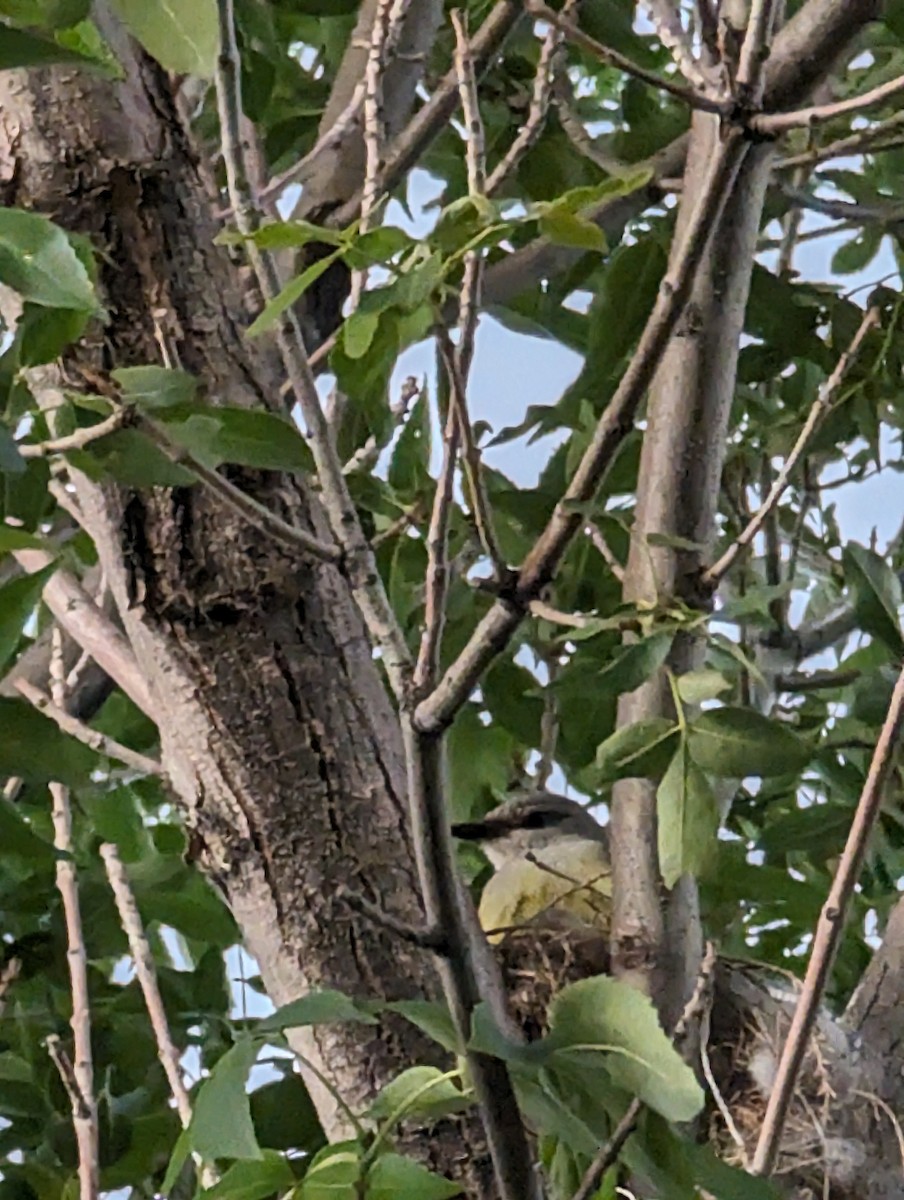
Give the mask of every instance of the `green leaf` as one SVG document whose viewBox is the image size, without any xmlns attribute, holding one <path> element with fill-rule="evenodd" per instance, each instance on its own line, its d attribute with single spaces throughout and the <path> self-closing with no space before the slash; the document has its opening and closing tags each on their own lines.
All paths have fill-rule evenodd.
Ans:
<svg viewBox="0 0 904 1200">
<path fill-rule="evenodd" d="M 284 1192 L 294 1186 L 296 1182 L 294 1174 L 285 1156 L 270 1150 L 264 1150 L 260 1159 L 239 1161 L 230 1166 L 215 1185 L 201 1192 L 203 1200 L 261 1200 L 276 1193 Z"/>
<path fill-rule="evenodd" d="M 429 406 L 425 391 L 422 390 L 410 412 L 393 451 L 387 477 L 389 484 L 396 493 L 406 496 L 414 496 L 429 484 L 429 468 L 432 450 L 432 433 Z"/>
<path fill-rule="evenodd" d="M 357 1141 L 349 1140 L 325 1147 L 315 1155 L 297 1192 L 299 1200 L 359 1200 L 361 1193 L 360 1183 L 365 1169 L 361 1145 Z"/>
<path fill-rule="evenodd" d="M 550 1034 L 546 1042 L 555 1062 L 567 1063 L 569 1072 L 577 1072 L 584 1083 L 592 1088 L 593 1075 L 601 1069 L 620 1087 L 672 1121 L 690 1121 L 701 1111 L 704 1097 L 691 1069 L 683 1060 L 660 1026 L 658 1017 L 650 999 L 622 981 L 600 976 L 567 985 L 554 997 L 550 1009 Z"/>
<path fill-rule="evenodd" d="M 197 395 L 198 383 L 195 377 L 184 371 L 151 365 L 115 369 L 110 374 L 122 390 L 124 398 L 143 409 L 152 410 L 193 401 Z"/>
<path fill-rule="evenodd" d="M 902 602 L 902 589 L 898 578 L 887 562 L 874 552 L 856 543 L 849 543 L 843 550 L 843 562 L 846 580 L 853 594 L 856 615 L 863 630 L 881 641 L 897 655 L 904 653 L 904 646 L 898 612 Z"/>
<path fill-rule="evenodd" d="M 633 691 L 649 678 L 663 665 L 670 651 L 674 637 L 673 633 L 657 633 L 630 645 L 620 652 L 613 661 L 600 671 L 598 679 L 601 688 L 620 694 Z"/>
<path fill-rule="evenodd" d="M 367 1116 L 372 1120 L 383 1121 L 392 1118 L 394 1123 L 415 1115 L 423 1115 L 434 1119 L 466 1109 L 473 1102 L 447 1074 L 432 1066 L 414 1066 L 404 1071 L 384 1086 L 368 1110 Z"/>
<path fill-rule="evenodd" d="M 56 724 L 24 701 L 0 696 L 0 775 L 19 775 L 34 782 L 56 781 L 74 787 L 86 783 L 93 769 L 102 765 L 102 760 L 85 745 L 60 731 Z"/>
<path fill-rule="evenodd" d="M 0 525 L 0 554 L 4 554 L 14 550 L 27 549 L 35 549 L 53 552 L 54 548 L 52 544 L 45 539 L 22 529 L 6 525 Z"/>
<path fill-rule="evenodd" d="M 413 1160 L 394 1153 L 386 1153 L 378 1157 L 368 1172 L 366 1179 L 365 1194 L 367 1200 L 444 1200 L 462 1193 L 463 1187 L 432 1172 Z"/>
<path fill-rule="evenodd" d="M 671 889 L 682 875 L 699 873 L 713 847 L 718 830 L 719 818 L 717 802 L 707 777 L 690 757 L 686 746 L 681 743 L 657 790 L 658 847 L 660 870 L 666 887 Z"/>
<path fill-rule="evenodd" d="M 563 207 L 554 207 L 539 218 L 539 232 L 555 244 L 604 253 L 608 250 L 608 245 L 602 229 L 591 221 L 567 210 Z"/>
<path fill-rule="evenodd" d="M 88 273 L 63 230 L 42 215 L 10 208 L 0 208 L 0 281 L 34 304 L 93 313 L 99 308 Z M 9 31 L 4 31 L 0 44 L 4 43 Z"/>
<path fill-rule="evenodd" d="M 702 713 L 688 728 L 688 747 L 694 760 L 704 771 L 720 777 L 741 779 L 750 776 L 773 776 L 799 772 L 809 761 L 812 751 L 787 725 L 764 716 L 754 710 L 727 706 Z"/>
<path fill-rule="evenodd" d="M 0 24 L 0 69 L 8 69 L 38 67 L 54 64 L 68 64 L 79 65 L 87 69 L 98 70 L 98 64 L 95 60 L 63 45 L 55 39 L 12 27 L 4 24 Z"/>
<path fill-rule="evenodd" d="M 388 1011 L 397 1013 L 409 1021 L 450 1053 L 458 1052 L 459 1042 L 451 1016 L 445 1004 L 434 1001 L 411 1000 L 390 1002 L 384 1006 Z"/>
<path fill-rule="evenodd" d="M 21 475 L 26 471 L 25 461 L 21 455 L 14 439 L 7 429 L 0 424 L 0 474 L 10 474 Z"/>
<path fill-rule="evenodd" d="M 262 249 L 277 249 L 300 248 L 313 242 L 340 247 L 345 247 L 347 234 L 302 220 L 289 221 L 275 221 L 265 224 L 247 236 L 237 231 L 231 230 L 221 233 L 216 239 L 217 244 L 239 244 L 246 241 L 252 241 Z"/>
<path fill-rule="evenodd" d="M 90 0 L 0 0 L 0 15 L 8 18 L 15 24 L 21 26 L 32 26 L 50 30 L 74 25 L 87 18 L 91 5 Z"/>
<path fill-rule="evenodd" d="M 336 260 L 341 255 L 338 250 L 333 253 L 315 261 L 303 272 L 288 282 L 274 298 L 267 303 L 261 312 L 248 328 L 247 333 L 249 337 L 254 337 L 270 329 L 284 311 L 296 303 L 303 294 Z"/>
<path fill-rule="evenodd" d="M 213 78 L 219 46 L 216 0 L 112 0 L 113 7 L 136 40 L 166 69 L 174 73 Z"/>
<path fill-rule="evenodd" d="M 379 313 L 359 310 L 350 315 L 343 325 L 342 335 L 345 352 L 350 359 L 357 359 L 366 354 L 371 345 L 379 323 Z"/>
<path fill-rule="evenodd" d="M 190 486 L 196 482 L 196 477 L 189 469 L 170 460 L 147 436 L 137 429 L 123 428 L 91 443 L 90 449 L 69 452 L 66 459 L 94 481 L 108 477 L 137 488 Z"/>
<path fill-rule="evenodd" d="M 677 681 L 677 687 L 680 698 L 685 704 L 694 706 L 713 699 L 731 688 L 731 682 L 724 677 L 720 672 L 710 669 L 689 672 L 679 677 Z"/>
<path fill-rule="evenodd" d="M 203 1160 L 212 1161 L 220 1158 L 262 1160 L 263 1154 L 257 1140 L 251 1119 L 249 1097 L 246 1088 L 249 1073 L 258 1055 L 258 1044 L 253 1038 L 243 1037 L 216 1063 L 208 1079 L 203 1082 L 195 1098 L 193 1115 L 188 1130 L 193 1149 Z"/>
<path fill-rule="evenodd" d="M 39 571 L 16 578 L 0 587 L 0 667 L 4 666 L 20 640 L 24 626 L 38 604 L 45 584 L 57 569 L 57 563 L 53 562 Z"/>
<path fill-rule="evenodd" d="M 12 802 L 0 795 L 0 855 L 4 858 L 10 856 L 18 858 L 34 865 L 45 864 L 53 861 L 55 856 L 54 847 L 34 832 L 31 827 L 18 812 Z"/>
<path fill-rule="evenodd" d="M 264 470 L 304 472 L 313 470 L 313 457 L 303 437 L 290 418 L 259 409 L 225 408 L 196 404 L 172 406 L 157 414 L 157 419 L 165 425 L 171 440 L 186 449 L 203 465 L 215 468 L 227 462 Z"/>
<path fill-rule="evenodd" d="M 323 989 L 284 1005 L 268 1017 L 261 1020 L 255 1027 L 255 1036 L 292 1027 L 353 1022 L 369 1024 L 376 1024 L 377 1020 L 371 1013 L 358 1006 L 348 997 L 337 990 Z"/>
<path fill-rule="evenodd" d="M 605 782 L 613 782 L 619 779 L 658 777 L 667 767 L 674 753 L 680 729 L 674 722 L 662 717 L 647 719 L 622 727 L 599 745 L 596 754 L 596 767 Z"/>
</svg>

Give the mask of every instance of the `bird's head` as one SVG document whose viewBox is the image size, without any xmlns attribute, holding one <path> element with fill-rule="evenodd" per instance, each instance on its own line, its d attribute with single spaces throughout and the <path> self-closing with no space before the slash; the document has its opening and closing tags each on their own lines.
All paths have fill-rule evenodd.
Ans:
<svg viewBox="0 0 904 1200">
<path fill-rule="evenodd" d="M 507 801 L 477 820 L 453 824 L 452 829 L 453 836 L 478 844 L 496 871 L 510 863 L 531 856 L 545 857 L 543 852 L 552 847 L 564 847 L 584 842 L 606 845 L 607 840 L 605 831 L 586 810 L 574 800 L 544 792 L 537 792 Z"/>
</svg>

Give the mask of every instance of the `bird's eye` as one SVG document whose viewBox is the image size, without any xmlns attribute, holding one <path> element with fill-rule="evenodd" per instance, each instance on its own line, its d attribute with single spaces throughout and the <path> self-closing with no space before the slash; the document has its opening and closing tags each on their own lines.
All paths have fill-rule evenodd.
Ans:
<svg viewBox="0 0 904 1200">
<path fill-rule="evenodd" d="M 528 814 L 523 822 L 523 827 L 527 829 L 538 829 L 546 827 L 548 823 L 548 819 L 547 814 L 538 810 Z"/>
</svg>

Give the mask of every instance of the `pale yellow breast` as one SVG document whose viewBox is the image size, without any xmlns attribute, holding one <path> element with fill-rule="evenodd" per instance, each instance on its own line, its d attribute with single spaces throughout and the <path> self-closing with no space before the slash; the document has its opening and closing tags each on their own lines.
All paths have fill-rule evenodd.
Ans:
<svg viewBox="0 0 904 1200">
<path fill-rule="evenodd" d="M 499 941 L 506 930 L 524 925 L 548 913 L 567 916 L 576 922 L 608 930 L 611 911 L 611 877 L 608 864 L 598 843 L 576 842 L 544 850 L 542 866 L 523 858 L 507 863 L 497 870 L 484 889 L 479 908 L 480 921 L 491 942 Z"/>
</svg>

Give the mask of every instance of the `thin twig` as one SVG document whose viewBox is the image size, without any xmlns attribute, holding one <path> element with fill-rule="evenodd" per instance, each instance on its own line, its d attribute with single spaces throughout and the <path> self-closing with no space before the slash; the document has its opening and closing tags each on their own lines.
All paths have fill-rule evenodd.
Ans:
<svg viewBox="0 0 904 1200">
<path fill-rule="evenodd" d="M 618 177 L 626 170 L 626 165 L 619 160 L 599 149 L 595 139 L 589 134 L 574 107 L 574 90 L 566 71 L 557 74 L 553 87 L 553 97 L 559 120 L 563 130 L 577 152 L 595 165 L 606 174 Z"/>
<path fill-rule="evenodd" d="M 894 751 L 904 720 L 904 673 L 902 669 L 895 686 L 887 715 L 878 739 L 867 777 L 833 881 L 814 933 L 811 953 L 801 991 L 782 1051 L 764 1116 L 752 1166 L 753 1174 L 769 1175 L 773 1170 L 780 1146 L 785 1123 L 817 1014 L 844 930 L 845 922 L 862 866 L 870 836 L 880 813 L 885 784 L 891 769 Z"/>
<path fill-rule="evenodd" d="M 389 194 L 422 156 L 426 148 L 444 129 L 453 115 L 458 101 L 458 76 L 454 65 L 436 88 L 430 98 L 412 118 L 408 125 L 395 139 L 387 151 L 385 164 L 380 174 L 378 186 L 381 194 Z M 478 78 L 495 59 L 501 46 L 523 12 L 522 0 L 496 0 L 470 45 L 470 57 Z M 360 190 L 329 217 L 329 226 L 342 228 L 356 218 L 360 209 L 361 195 Z"/>
<path fill-rule="evenodd" d="M 522 160 L 541 135 L 547 118 L 551 99 L 554 70 L 562 36 L 557 28 L 550 26 L 543 39 L 535 74 L 531 101 L 526 120 L 519 130 L 506 153 L 487 178 L 485 191 L 487 196 L 493 197 L 515 172 Z M 566 11 L 573 6 L 574 0 L 568 0 Z"/>
<path fill-rule="evenodd" d="M 403 382 L 399 400 L 390 406 L 390 415 L 392 419 L 392 427 L 388 438 L 384 440 L 379 439 L 374 435 L 370 435 L 362 446 L 357 449 L 343 466 L 343 474 L 348 475 L 372 470 L 379 458 L 380 453 L 387 441 L 391 440 L 393 434 L 397 428 L 403 424 L 414 401 L 423 394 L 425 383 L 420 384 L 412 375 Z"/>
<path fill-rule="evenodd" d="M 426 547 L 428 558 L 425 588 L 425 610 L 419 651 L 414 673 L 414 685 L 416 692 L 434 687 L 440 668 L 440 656 L 445 617 L 445 607 L 449 581 L 448 544 L 448 529 L 453 501 L 455 468 L 460 438 L 460 427 L 456 411 L 449 401 L 447 408 L 443 437 L 443 458 L 435 493 L 426 539 Z"/>
<path fill-rule="evenodd" d="M 707 589 L 714 589 L 732 566 L 738 557 L 753 541 L 788 486 L 791 476 L 813 433 L 833 402 L 870 329 L 878 323 L 878 311 L 870 308 L 866 313 L 849 347 L 841 357 L 825 386 L 821 390 L 810 410 L 799 435 L 763 503 L 746 526 L 715 564 L 703 573 L 701 581 Z"/>
<path fill-rule="evenodd" d="M 37 443 L 16 443 L 19 455 L 24 459 L 34 459 L 81 449 L 119 429 L 126 423 L 129 415 L 127 409 L 121 407 L 97 424 L 77 430 L 71 434 Z"/>
<path fill-rule="evenodd" d="M 900 112 L 887 119 L 821 146 L 817 146 L 797 154 L 778 159 L 775 164 L 776 171 L 801 166 L 815 165 L 832 158 L 850 155 L 873 153 L 873 143 L 878 142 L 887 136 L 900 136 L 900 131 L 904 121 L 904 112 Z M 895 140 L 890 145 L 898 145 Z"/>
<path fill-rule="evenodd" d="M 568 613 L 555 608 L 543 600 L 534 600 L 530 602 L 529 609 L 531 615 L 538 619 L 546 620 L 552 624 L 560 625 L 569 628 L 583 629 L 594 619 L 579 613 Z"/>
<path fill-rule="evenodd" d="M 52 803 L 52 820 L 54 832 L 54 846 L 58 853 L 56 864 L 56 885 L 62 901 L 67 937 L 67 954 L 72 1002 L 71 1026 L 74 1053 L 70 1074 L 62 1073 L 63 1080 L 69 1090 L 77 1145 L 80 1200 L 97 1200 L 99 1192 L 99 1135 L 91 1040 L 91 1019 L 87 961 L 78 891 L 77 870 L 73 853 L 72 820 L 69 789 L 56 781 L 49 784 Z M 60 709 L 66 704 L 61 631 L 57 626 L 54 630 L 50 670 L 53 701 Z M 63 1061 L 62 1054 L 57 1062 L 58 1069 Z"/>
<path fill-rule="evenodd" d="M 728 113 L 727 101 L 712 98 L 692 88 L 674 82 L 640 66 L 620 53 L 602 44 L 586 33 L 572 21 L 548 7 L 542 0 L 526 0 L 526 6 L 532 15 L 556 27 L 572 42 L 606 65 L 616 68 L 666 93 L 698 110 L 722 114 Z"/>
<path fill-rule="evenodd" d="M 430 697 L 418 704 L 414 719 L 417 728 L 424 731 L 443 729 L 466 700 L 485 669 L 504 648 L 522 620 L 529 605 L 553 577 L 564 554 L 584 520 L 580 512 L 592 500 L 620 445 L 631 429 L 638 408 L 682 312 L 715 223 L 734 182 L 748 147 L 740 130 L 729 130 L 713 156 L 710 172 L 674 263 L 661 285 L 654 308 L 629 365 L 600 420 L 572 480 L 541 535 L 525 561 L 516 586 L 490 609 Z"/>
<path fill-rule="evenodd" d="M 554 688 L 560 669 L 560 659 L 554 652 L 545 656 L 548 676 L 544 690 L 544 706 L 541 721 L 539 757 L 535 783 L 538 790 L 545 791 L 555 766 L 555 758 L 560 728 L 557 698 Z"/>
<path fill-rule="evenodd" d="M 462 339 L 456 353 L 445 331 L 441 329 L 437 336 L 441 356 L 449 378 L 450 388 L 450 409 L 454 412 L 458 425 L 464 471 L 468 486 L 469 502 L 482 549 L 492 563 L 495 579 L 500 580 L 504 578 L 507 568 L 496 536 L 489 499 L 485 489 L 481 456 L 475 440 L 467 407 L 466 386 L 460 365 L 461 351 L 466 342 Z"/>
<path fill-rule="evenodd" d="M 444 953 L 445 941 L 441 930 L 419 927 L 398 918 L 344 885 L 340 885 L 334 895 L 338 902 L 343 903 L 378 926 L 387 930 L 410 944 L 439 953 Z"/>
<path fill-rule="evenodd" d="M 113 894 L 122 927 L 126 935 L 136 974 L 154 1034 L 159 1060 L 164 1070 L 182 1127 L 187 1129 L 192 1119 L 192 1106 L 179 1063 L 179 1052 L 173 1042 L 159 985 L 153 956 L 128 876 L 115 845 L 104 843 L 99 849 Z M 219 1180 L 216 1171 L 195 1158 L 200 1169 L 202 1187 L 209 1188 Z"/>
<path fill-rule="evenodd" d="M 218 472 L 206 466 L 187 450 L 172 440 L 164 427 L 143 416 L 139 421 L 139 428 L 172 462 L 186 467 L 198 478 L 202 485 L 255 528 L 295 553 L 300 552 L 326 562 L 337 562 L 342 555 L 337 546 L 323 541 L 307 531 L 290 524 L 233 484 Z"/>
<path fill-rule="evenodd" d="M 406 696 L 411 661 L 405 640 L 385 591 L 370 545 L 367 541 L 345 479 L 329 425 L 325 419 L 296 314 L 291 309 L 283 314 L 278 325 L 277 338 L 285 369 L 306 426 L 320 482 L 321 494 L 333 534 L 343 551 L 349 584 L 375 645 L 379 647 L 391 686 L 397 697 Z M 217 0 L 221 49 L 217 66 L 217 94 L 229 196 L 239 231 L 249 240 L 259 221 L 249 196 L 242 143 L 239 134 L 239 115 L 242 111 L 239 56 L 236 42 L 232 0 Z M 273 256 L 248 240 L 248 252 L 264 298 L 269 303 L 280 291 L 280 278 Z"/>
<path fill-rule="evenodd" d="M 670 53 L 678 69 L 690 85 L 702 92 L 708 91 L 709 84 L 695 56 L 691 40 L 683 26 L 677 5 L 673 0 L 646 0 L 645 7 L 655 28 L 660 41 Z"/>
<path fill-rule="evenodd" d="M 158 760 L 135 751 L 85 724 L 54 703 L 51 697 L 25 679 L 15 680 L 15 688 L 37 709 L 52 719 L 62 731 L 74 737 L 98 753 L 123 763 L 144 775 L 164 777 L 165 773 L 161 764 Z"/>
<path fill-rule="evenodd" d="M 589 536 L 594 547 L 604 560 L 610 569 L 617 582 L 623 583 L 625 576 L 625 568 L 619 561 L 609 546 L 602 532 L 596 523 L 589 520 L 586 524 L 586 531 Z"/>
<path fill-rule="evenodd" d="M 791 112 L 760 114 L 750 119 L 749 125 L 755 132 L 774 136 L 794 128 L 821 124 L 840 116 L 861 112 L 896 96 L 904 90 L 904 74 L 860 95 L 822 105 L 817 105 Z"/>
</svg>

